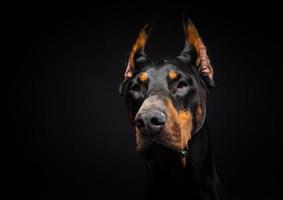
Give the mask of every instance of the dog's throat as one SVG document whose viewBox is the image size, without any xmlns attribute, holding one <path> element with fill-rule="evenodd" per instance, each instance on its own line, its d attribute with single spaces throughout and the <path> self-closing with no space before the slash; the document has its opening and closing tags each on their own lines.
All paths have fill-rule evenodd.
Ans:
<svg viewBox="0 0 283 200">
<path fill-rule="evenodd" d="M 182 176 L 184 171 L 186 170 L 187 157 L 188 157 L 187 153 L 187 149 L 186 149 L 182 151 L 176 151 L 157 145 L 152 148 L 151 152 L 151 158 L 147 161 L 148 167 L 151 172 L 150 176 L 154 176 L 151 178 L 158 179 L 168 179 L 168 180 L 172 179 L 172 181 L 176 180 L 177 181 L 179 180 L 178 175 Z"/>
<path fill-rule="evenodd" d="M 157 196 L 163 195 L 166 197 L 176 194 L 175 191 L 180 191 L 186 185 L 187 175 L 187 162 L 188 162 L 186 157 L 173 157 L 171 155 L 167 157 L 165 156 L 160 157 L 156 157 L 149 161 L 147 161 L 147 167 L 149 178 L 149 195 L 152 196 L 159 195 Z"/>
</svg>

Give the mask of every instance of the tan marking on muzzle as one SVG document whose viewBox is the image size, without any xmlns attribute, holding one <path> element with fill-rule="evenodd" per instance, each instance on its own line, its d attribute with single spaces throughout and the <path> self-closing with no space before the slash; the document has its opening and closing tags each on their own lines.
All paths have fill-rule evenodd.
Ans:
<svg viewBox="0 0 283 200">
<path fill-rule="evenodd" d="M 179 114 L 179 118 L 181 129 L 181 144 L 182 148 L 184 148 L 186 147 L 188 142 L 191 138 L 192 122 L 192 116 L 191 112 L 187 111 L 180 111 Z"/>
<path fill-rule="evenodd" d="M 167 113 L 167 122 L 165 126 L 166 132 L 168 132 L 172 137 L 172 141 L 176 141 L 175 142 L 174 146 L 176 146 L 181 149 L 187 148 L 187 144 L 190 139 L 191 139 L 192 123 L 192 116 L 191 112 L 186 110 L 182 110 L 178 112 L 169 99 L 167 102 L 168 115 Z"/>
<path fill-rule="evenodd" d="M 198 105 L 196 110 L 195 115 L 196 123 L 199 123 L 203 114 L 203 113 L 202 109 L 200 105 Z"/>
<path fill-rule="evenodd" d="M 144 142 L 141 138 L 141 136 L 140 138 L 141 134 L 138 128 L 136 126 L 135 128 L 136 142 L 136 149 L 138 152 L 142 150 L 144 147 Z"/>
</svg>

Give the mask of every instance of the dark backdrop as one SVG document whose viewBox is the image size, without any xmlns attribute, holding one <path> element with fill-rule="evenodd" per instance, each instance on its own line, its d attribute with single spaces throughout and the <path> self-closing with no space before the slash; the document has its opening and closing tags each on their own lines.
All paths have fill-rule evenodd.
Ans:
<svg viewBox="0 0 283 200">
<path fill-rule="evenodd" d="M 282 69 L 280 20 L 281 12 L 275 10 L 276 6 L 267 6 L 247 8 L 240 5 L 226 5 L 226 8 L 162 3 L 154 5 L 141 3 L 129 6 L 116 4 L 89 6 L 20 5 L 10 10 L 7 16 L 9 37 L 1 39 L 8 41 L 13 56 L 7 72 L 3 74 L 5 82 L 4 87 L 8 86 L 8 105 L 10 124 L 5 138 L 4 163 L 8 170 L 3 171 L 5 188 L 10 198 L 49 199 L 110 199 L 114 197 L 118 199 L 142 199 L 146 190 L 147 175 L 144 162 L 135 151 L 135 138 L 128 121 L 124 99 L 118 95 L 118 86 L 124 72 L 125 58 L 140 29 L 149 20 L 154 19 L 155 25 L 146 50 L 151 58 L 177 55 L 183 47 L 184 41 L 182 25 L 182 12 L 186 11 L 196 25 L 210 51 L 215 73 L 217 87 L 208 97 L 208 122 L 211 130 L 213 149 L 219 174 L 231 199 L 275 199 L 282 191 L 282 133 L 280 116 L 282 103 L 279 97 L 282 91 L 281 80 Z"/>
</svg>

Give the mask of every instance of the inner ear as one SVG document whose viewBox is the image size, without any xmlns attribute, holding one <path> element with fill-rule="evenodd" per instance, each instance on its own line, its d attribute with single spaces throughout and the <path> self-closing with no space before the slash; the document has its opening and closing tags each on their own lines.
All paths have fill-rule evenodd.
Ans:
<svg viewBox="0 0 283 200">
<path fill-rule="evenodd" d="M 127 79 L 131 78 L 134 73 L 134 71 L 137 67 L 141 67 L 144 66 L 148 59 L 144 51 L 145 46 L 152 28 L 153 24 L 153 22 L 149 22 L 151 23 L 147 23 L 140 32 L 137 38 L 137 39 L 133 45 L 129 54 L 127 63 L 126 70 L 124 75 L 125 79 Z"/>
<path fill-rule="evenodd" d="M 189 61 L 186 63 L 193 63 L 197 68 L 198 73 L 199 73 L 207 85 L 208 83 L 208 87 L 213 87 L 214 83 L 213 79 L 214 71 L 209 58 L 207 51 L 207 49 L 202 40 L 196 28 L 193 23 L 188 17 L 184 15 L 183 24 L 184 25 L 185 37 L 186 37 L 185 46 L 179 57 L 180 58 L 184 61 Z"/>
</svg>

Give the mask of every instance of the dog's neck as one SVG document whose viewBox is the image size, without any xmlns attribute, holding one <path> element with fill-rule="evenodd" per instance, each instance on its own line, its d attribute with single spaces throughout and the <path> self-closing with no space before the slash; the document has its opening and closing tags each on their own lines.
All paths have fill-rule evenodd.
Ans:
<svg viewBox="0 0 283 200">
<path fill-rule="evenodd" d="M 157 184 L 159 185 L 167 182 L 172 183 L 172 184 L 181 182 L 187 169 L 186 162 L 187 162 L 185 157 L 178 156 L 174 157 L 174 155 L 168 155 L 164 154 L 154 157 L 154 158 L 147 162 L 147 166 L 150 178 L 150 184 L 154 185 Z"/>
<path fill-rule="evenodd" d="M 169 155 L 162 151 L 158 152 L 151 160 L 147 162 L 147 168 L 149 176 L 149 181 L 147 199 L 166 199 L 183 197 L 184 194 L 192 199 L 201 199 L 208 193 L 212 191 L 215 193 L 219 191 L 209 188 L 213 185 L 219 185 L 218 178 L 213 161 L 209 141 L 208 130 L 204 126 L 198 134 L 193 137 L 189 144 L 189 151 L 188 156 L 185 157 Z M 208 196 L 216 197 L 208 199 L 218 199 L 218 194 L 209 194 Z"/>
<path fill-rule="evenodd" d="M 188 182 L 189 178 L 189 168 L 190 168 L 188 164 L 189 160 L 187 157 L 183 157 L 179 156 L 174 157 L 174 155 L 167 155 L 164 153 L 157 157 L 156 156 L 147 162 L 147 168 L 149 179 L 147 199 L 165 199 L 169 198 L 174 197 L 174 199 L 179 196 L 178 193 L 181 194 L 182 190 L 186 190 L 186 189 L 190 183 Z"/>
</svg>

